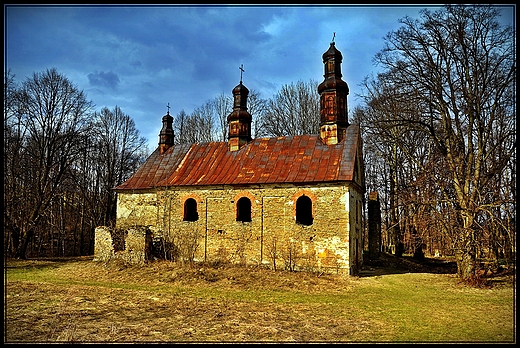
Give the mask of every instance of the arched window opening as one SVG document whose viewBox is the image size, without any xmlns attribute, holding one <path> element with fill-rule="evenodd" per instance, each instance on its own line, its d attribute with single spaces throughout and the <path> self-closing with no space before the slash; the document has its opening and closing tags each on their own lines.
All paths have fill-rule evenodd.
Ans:
<svg viewBox="0 0 520 348">
<path fill-rule="evenodd" d="M 251 222 L 251 202 L 249 198 L 245 197 L 241 197 L 237 202 L 237 208 L 236 221 L 245 222 Z"/>
<path fill-rule="evenodd" d="M 313 224 L 312 204 L 312 200 L 308 197 L 303 195 L 297 199 L 296 204 L 296 222 L 300 224 L 308 226 Z"/>
<path fill-rule="evenodd" d="M 189 198 L 185 201 L 184 206 L 184 213 L 183 220 L 186 221 L 196 221 L 200 218 L 199 217 L 197 209 L 197 204 L 196 200 L 192 198 Z"/>
</svg>

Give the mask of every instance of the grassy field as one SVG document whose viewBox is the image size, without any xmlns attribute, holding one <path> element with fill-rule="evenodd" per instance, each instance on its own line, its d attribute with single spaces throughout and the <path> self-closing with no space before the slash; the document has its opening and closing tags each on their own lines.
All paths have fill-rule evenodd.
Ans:
<svg viewBox="0 0 520 348">
<path fill-rule="evenodd" d="M 36 342 L 347 342 L 405 342 L 410 343 L 435 342 L 516 343 L 516 296 L 514 272 L 490 278 L 490 286 L 475 288 L 458 283 L 456 275 L 422 267 L 366 267 L 358 278 L 296 272 L 273 271 L 259 268 L 226 267 L 216 268 L 201 265 L 189 268 L 168 262 L 155 262 L 142 267 L 129 266 L 116 262 L 105 264 L 87 259 L 66 260 L 8 260 L 5 265 L 4 322 L 4 343 Z"/>
</svg>

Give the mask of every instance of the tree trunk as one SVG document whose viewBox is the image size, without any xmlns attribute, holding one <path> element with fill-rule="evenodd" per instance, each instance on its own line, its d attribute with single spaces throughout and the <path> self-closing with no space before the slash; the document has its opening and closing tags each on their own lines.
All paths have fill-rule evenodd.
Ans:
<svg viewBox="0 0 520 348">
<path fill-rule="evenodd" d="M 457 271 L 458 277 L 462 280 L 468 280 L 474 278 L 475 274 L 475 267 L 476 259 L 474 255 L 468 250 L 461 249 L 456 251 Z"/>
<path fill-rule="evenodd" d="M 456 251 L 457 273 L 459 277 L 462 281 L 467 281 L 475 278 L 476 272 L 476 242 L 473 227 L 465 227 L 462 232 L 463 240 L 461 240 L 460 247 Z M 469 219 L 464 219 L 465 223 Z"/>
<path fill-rule="evenodd" d="M 29 242 L 34 235 L 34 230 L 30 229 L 23 235 L 22 240 L 16 252 L 15 257 L 15 258 L 20 259 L 26 259 L 26 255 Z"/>
<path fill-rule="evenodd" d="M 9 215 L 4 210 L 4 229 L 8 234 L 8 241 L 9 239 L 8 245 L 9 249 L 7 249 L 8 255 L 12 256 L 16 256 L 17 251 L 19 247 L 20 239 L 21 232 L 19 227 L 13 224 L 11 220 Z"/>
</svg>

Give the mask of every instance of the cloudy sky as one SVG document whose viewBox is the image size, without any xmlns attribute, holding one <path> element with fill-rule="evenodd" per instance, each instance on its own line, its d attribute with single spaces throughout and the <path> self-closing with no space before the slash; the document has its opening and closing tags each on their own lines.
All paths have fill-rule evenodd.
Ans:
<svg viewBox="0 0 520 348">
<path fill-rule="evenodd" d="M 88 95 L 98 112 L 105 106 L 112 110 L 116 105 L 134 120 L 141 135 L 148 139 L 150 151 L 157 146 L 162 116 L 166 114 L 169 102 L 171 115 L 175 116 L 182 110 L 189 114 L 196 108 L 223 93 L 231 95 L 232 90 L 240 81 L 240 65 L 244 66 L 243 83 L 248 89 L 258 92 L 262 98 L 270 98 L 285 84 L 323 80 L 323 68 L 322 55 L 328 48 L 334 33 L 336 46 L 343 54 L 342 74 L 350 89 L 348 100 L 350 111 L 359 101 L 356 95 L 361 92 L 359 85 L 363 79 L 377 71 L 372 60 L 375 54 L 383 48 L 383 38 L 387 33 L 400 27 L 399 19 L 408 16 L 415 18 L 426 5 L 290 6 L 231 6 L 181 5 L 99 6 L 4 5 L 4 70 L 10 69 L 19 83 L 36 72 L 41 72 L 54 67 Z M 507 23 L 513 24 L 514 6 L 504 6 L 502 19 Z M 439 7 L 429 6 L 434 11 Z"/>
</svg>

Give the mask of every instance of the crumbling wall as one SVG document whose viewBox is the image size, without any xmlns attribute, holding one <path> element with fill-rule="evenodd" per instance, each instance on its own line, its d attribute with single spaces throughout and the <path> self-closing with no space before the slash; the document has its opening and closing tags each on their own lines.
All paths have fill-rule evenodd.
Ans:
<svg viewBox="0 0 520 348">
<path fill-rule="evenodd" d="M 95 234 L 94 257 L 94 261 L 106 262 L 113 258 L 115 253 L 112 238 L 111 229 L 106 226 L 100 226 L 95 228 Z"/>
<path fill-rule="evenodd" d="M 381 215 L 380 204 L 378 196 L 378 193 L 374 191 L 369 194 L 368 207 L 368 245 L 369 249 L 368 254 L 370 260 L 375 260 L 379 259 L 381 248 Z"/>
<path fill-rule="evenodd" d="M 149 260 L 150 256 L 152 238 L 150 228 L 141 226 L 128 229 L 127 234 L 125 240 L 125 250 L 121 253 L 121 257 L 127 262 L 133 264 L 142 264 Z"/>
<path fill-rule="evenodd" d="M 115 229 L 105 226 L 100 226 L 95 229 L 94 261 L 107 262 L 113 259 L 120 259 L 131 264 L 142 264 L 149 260 L 152 252 L 152 233 L 148 227 L 144 226 L 134 227 L 127 230 Z"/>
</svg>

